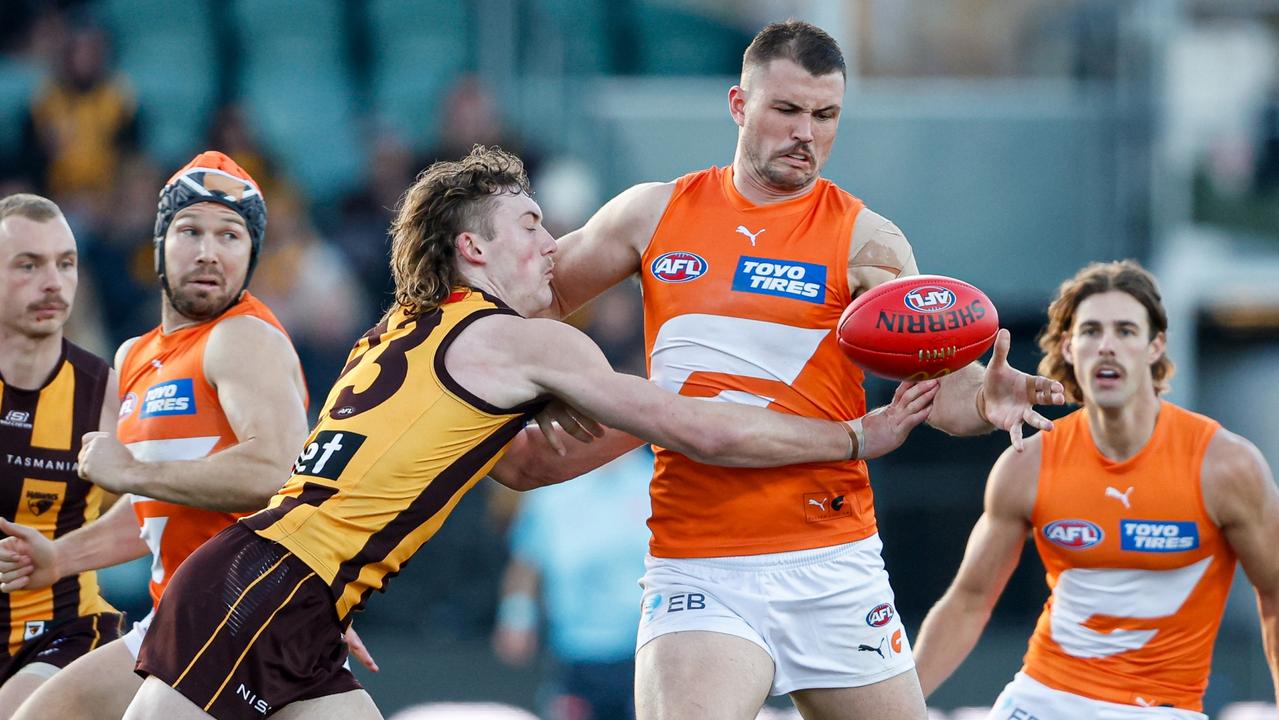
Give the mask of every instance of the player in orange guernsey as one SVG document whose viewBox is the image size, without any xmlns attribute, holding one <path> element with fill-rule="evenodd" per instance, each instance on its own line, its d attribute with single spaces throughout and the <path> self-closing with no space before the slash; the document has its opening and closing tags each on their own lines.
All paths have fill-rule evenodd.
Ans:
<svg viewBox="0 0 1279 720">
<path fill-rule="evenodd" d="M 171 178 L 160 194 L 155 235 L 155 257 L 162 288 L 161 324 L 146 335 L 126 341 L 116 354 L 122 399 L 116 431 L 87 434 L 80 455 L 79 475 L 128 498 L 97 521 L 52 543 L 26 529 L 0 544 L 0 578 L 6 590 L 46 586 L 64 576 L 152 554 L 151 593 L 157 603 L 173 572 L 194 549 L 245 512 L 262 508 L 287 476 L 287 468 L 306 436 L 305 390 L 298 360 L 287 335 L 268 308 L 246 291 L 266 228 L 266 206 L 255 181 L 226 155 L 211 151 L 200 154 Z M 123 637 L 81 658 L 30 698 L 19 711 L 17 718 L 119 718 L 141 682 L 132 669 L 150 620 L 148 615 Z"/>
<path fill-rule="evenodd" d="M 985 493 L 985 511 L 973 531 L 955 581 L 925 619 L 917 647 L 918 670 L 926 694 L 943 682 L 971 651 L 1018 560 L 1029 530 L 1044 563 L 1051 593 L 1032 636 L 1022 669 L 996 702 L 990 719 L 1029 718 L 1085 720 L 1200 719 L 1215 639 L 1237 559 L 1256 589 L 1265 655 L 1273 677 L 1279 676 L 1279 497 L 1266 461 L 1251 443 L 1209 419 L 1160 399 L 1174 366 L 1164 353 L 1167 319 L 1154 278 L 1134 262 L 1093 263 L 1064 284 L 1049 309 L 1049 323 L 1039 341 L 1045 354 L 1040 371 L 1059 379 L 1082 408 L 1056 423 L 1056 430 L 1027 439 L 1025 452 L 1006 451 L 992 469 Z"/>
<path fill-rule="evenodd" d="M 83 433 L 114 426 L 118 406 L 117 379 L 105 361 L 65 339 L 62 331 L 75 299 L 78 280 L 78 257 L 75 239 L 58 205 L 37 195 L 17 194 L 0 199 L 0 468 L 0 530 L 10 526 L 9 521 L 29 524 L 48 537 L 60 537 L 95 519 L 104 505 L 104 491 L 77 476 L 75 462 Z M 123 618 L 100 596 L 94 572 L 67 577 L 52 587 L 0 596 L 0 720 L 8 720 L 17 707 L 49 678 L 78 657 L 119 636 Z"/>
<path fill-rule="evenodd" d="M 845 65 L 838 46 L 825 32 L 807 23 L 791 21 L 764 27 L 745 52 L 740 84 L 728 91 L 728 111 L 739 129 L 734 162 L 667 182 L 637 185 L 610 201 L 581 229 L 562 238 L 555 283 L 556 313 L 564 315 L 633 273 L 641 277 L 650 375 L 660 386 L 683 395 L 827 418 L 859 417 L 866 413 L 861 371 L 838 350 L 833 327 L 852 299 L 889 280 L 918 272 L 912 249 L 896 226 L 820 175 L 835 139 L 845 87 Z M 812 464 L 776 470 L 741 471 L 710 467 L 671 448 L 659 446 L 652 486 L 652 537 L 637 650 L 637 707 L 639 718 L 755 718 L 767 695 L 789 694 L 806 718 L 872 717 L 891 720 L 924 718 L 924 703 L 881 556 L 866 464 Z M 990 367 L 971 366 L 942 380 L 928 423 L 953 435 L 973 435 L 1005 428 L 1019 445 L 1023 423 L 1049 428 L 1031 403 L 1064 402 L 1059 384 L 1017 371 L 1006 364 L 1009 337 L 1001 332 Z M 553 482 L 625 452 L 640 442 L 621 433 L 575 450 L 571 462 L 542 462 L 519 441 L 496 474 L 515 485 Z"/>
<path fill-rule="evenodd" d="M 801 462 L 841 462 L 878 455 L 897 447 L 930 411 L 936 382 L 904 383 L 886 411 L 864 421 L 864 443 L 845 421 L 806 418 L 752 407 L 682 398 L 638 377 L 616 374 L 588 337 L 563 322 L 527 318 L 549 306 L 556 242 L 543 227 L 519 159 L 498 149 L 478 147 L 460 162 L 438 162 L 423 172 L 402 199 L 392 230 L 392 265 L 397 301 L 380 324 L 357 342 L 288 481 L 265 510 L 241 520 L 198 549 L 178 571 L 160 605 L 139 657 L 138 671 L 148 676 L 125 718 L 245 718 L 380 717 L 371 700 L 342 666 L 339 630 L 431 538 L 466 492 L 482 479 L 525 425 L 553 396 L 611 424 L 707 461 L 751 467 Z"/>
</svg>

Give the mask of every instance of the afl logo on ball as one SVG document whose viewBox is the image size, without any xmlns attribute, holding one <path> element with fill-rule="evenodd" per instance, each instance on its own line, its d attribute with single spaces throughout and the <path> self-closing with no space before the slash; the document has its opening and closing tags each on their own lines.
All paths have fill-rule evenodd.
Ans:
<svg viewBox="0 0 1279 720">
<path fill-rule="evenodd" d="M 872 609 L 866 616 L 866 623 L 872 627 L 883 627 L 893 620 L 895 613 L 892 605 L 888 603 L 883 603 Z"/>
<path fill-rule="evenodd" d="M 695 254 L 681 251 L 676 251 L 664 254 L 654 260 L 651 266 L 651 271 L 654 277 L 663 282 L 674 283 L 681 283 L 696 279 L 705 273 L 707 269 L 707 263 L 703 258 Z"/>
<path fill-rule="evenodd" d="M 938 286 L 921 286 L 910 291 L 904 297 L 904 302 L 907 307 L 916 311 L 930 313 L 944 311 L 955 305 L 956 300 L 955 293 L 946 288 Z"/>
</svg>

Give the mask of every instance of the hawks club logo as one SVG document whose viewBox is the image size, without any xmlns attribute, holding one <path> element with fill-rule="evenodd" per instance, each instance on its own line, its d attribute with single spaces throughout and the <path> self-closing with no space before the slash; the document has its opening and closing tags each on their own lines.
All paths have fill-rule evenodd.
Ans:
<svg viewBox="0 0 1279 720">
<path fill-rule="evenodd" d="M 663 282 L 672 283 L 682 283 L 696 279 L 706 272 L 708 265 L 702 257 L 693 253 L 678 251 L 664 254 L 654 260 L 651 266 L 651 271 L 654 277 Z"/>
<path fill-rule="evenodd" d="M 30 512 L 34 515 L 38 516 L 43 514 L 49 510 L 59 499 L 59 495 L 56 493 L 29 491 L 26 494 L 27 505 Z"/>
</svg>

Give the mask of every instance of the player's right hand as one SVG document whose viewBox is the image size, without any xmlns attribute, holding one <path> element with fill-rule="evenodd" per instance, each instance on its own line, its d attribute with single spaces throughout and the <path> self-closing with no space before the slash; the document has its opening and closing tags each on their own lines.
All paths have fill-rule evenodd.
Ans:
<svg viewBox="0 0 1279 720">
<path fill-rule="evenodd" d="M 904 442 L 912 430 L 928 419 L 940 386 L 937 380 L 905 381 L 899 384 L 890 403 L 867 414 L 863 419 L 864 443 L 859 454 L 860 459 L 877 458 L 894 450 Z"/>
<path fill-rule="evenodd" d="M 139 463 L 112 432 L 94 431 L 83 435 L 81 448 L 78 457 L 78 475 L 110 492 L 120 494 L 143 491 L 132 483 L 140 476 L 134 469 Z"/>
<path fill-rule="evenodd" d="M 0 517 L 0 529 L 7 537 L 0 541 L 0 592 L 8 593 L 20 590 L 33 590 L 46 588 L 54 584 L 60 577 L 56 567 L 56 555 L 53 542 L 36 529 L 10 522 Z"/>
</svg>

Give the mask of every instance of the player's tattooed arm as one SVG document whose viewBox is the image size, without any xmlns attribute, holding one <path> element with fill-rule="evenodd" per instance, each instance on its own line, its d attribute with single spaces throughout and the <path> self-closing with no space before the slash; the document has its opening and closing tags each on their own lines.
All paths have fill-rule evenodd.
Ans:
<svg viewBox="0 0 1279 720">
<path fill-rule="evenodd" d="M 901 230 L 891 221 L 867 208 L 863 208 L 854 223 L 851 235 L 847 270 L 850 292 L 853 298 L 879 285 L 900 277 L 918 274 L 919 270 L 916 263 L 913 249 Z"/>
<path fill-rule="evenodd" d="M 1222 429 L 1216 433 L 1205 455 L 1201 476 L 1204 504 L 1210 517 L 1221 529 L 1256 592 L 1264 652 L 1271 673 L 1277 701 L 1279 699 L 1279 556 L 1273 550 L 1279 546 L 1279 496 L 1270 467 L 1256 447 L 1243 437 Z"/>
</svg>

